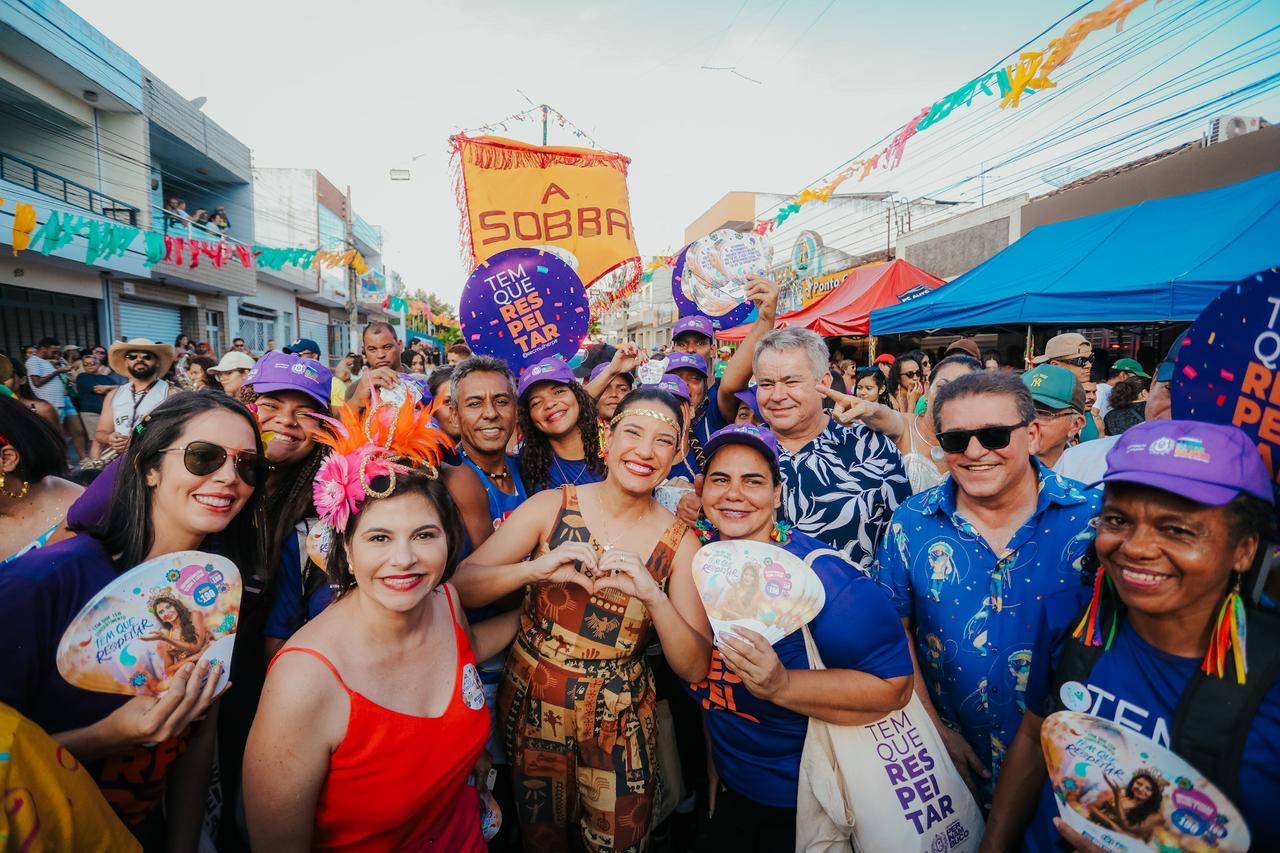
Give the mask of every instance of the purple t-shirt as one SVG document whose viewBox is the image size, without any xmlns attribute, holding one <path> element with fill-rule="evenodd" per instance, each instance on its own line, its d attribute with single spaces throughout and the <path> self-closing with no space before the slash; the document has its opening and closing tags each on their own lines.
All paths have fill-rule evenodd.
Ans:
<svg viewBox="0 0 1280 853">
<path fill-rule="evenodd" d="M 0 701 L 10 705 L 51 734 L 88 726 L 102 719 L 127 702 L 127 696 L 83 690 L 66 682 L 56 667 L 57 648 L 65 630 L 87 601 L 119 575 L 99 540 L 84 534 L 30 552 L 6 565 L 0 573 L 0 649 L 5 650 L 0 672 Z M 111 806 L 129 827 L 141 824 L 163 795 L 166 773 L 185 748 L 185 735 L 150 747 L 133 747 L 86 766 Z"/>
<path fill-rule="evenodd" d="M 69 528 L 78 531 L 89 530 L 101 524 L 107 516 L 115 484 L 124 456 L 119 456 L 110 462 L 86 488 L 84 492 L 69 507 L 66 520 Z"/>
</svg>

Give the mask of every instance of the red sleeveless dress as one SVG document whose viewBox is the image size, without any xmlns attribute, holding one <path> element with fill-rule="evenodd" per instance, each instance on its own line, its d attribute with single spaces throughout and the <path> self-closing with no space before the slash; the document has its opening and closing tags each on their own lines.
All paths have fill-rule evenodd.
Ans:
<svg viewBox="0 0 1280 853">
<path fill-rule="evenodd" d="M 479 797 L 466 780 L 488 737 L 489 717 L 479 676 L 465 632 L 456 620 L 452 597 L 447 592 L 459 659 L 449 705 L 439 717 L 421 717 L 392 711 L 348 688 L 334 664 L 317 650 L 299 647 L 283 648 L 276 657 L 293 651 L 310 655 L 327 666 L 349 696 L 350 711 L 346 734 L 330 758 L 329 771 L 317 804 L 312 845 L 316 850 L 368 851 L 456 851 L 482 853 L 487 849 L 481 831 Z"/>
</svg>

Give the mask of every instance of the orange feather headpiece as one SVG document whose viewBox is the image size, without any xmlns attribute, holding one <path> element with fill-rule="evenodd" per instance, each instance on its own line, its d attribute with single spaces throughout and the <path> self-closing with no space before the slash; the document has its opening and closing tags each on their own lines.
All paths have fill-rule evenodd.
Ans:
<svg viewBox="0 0 1280 853">
<path fill-rule="evenodd" d="M 342 530 L 367 497 L 385 498 L 395 491 L 397 475 L 406 475 L 415 470 L 425 470 L 431 478 L 437 477 L 444 450 L 454 446 L 446 434 L 431 425 L 431 420 L 443 397 L 429 407 L 419 405 L 411 393 L 398 405 L 380 398 L 374 387 L 370 406 L 362 418 L 351 406 L 340 407 L 337 418 L 312 414 L 329 427 L 313 432 L 314 440 L 331 448 L 331 452 L 317 471 L 313 486 L 313 499 L 320 517 L 336 530 Z M 381 492 L 372 488 L 371 480 L 386 475 L 391 482 Z"/>
</svg>

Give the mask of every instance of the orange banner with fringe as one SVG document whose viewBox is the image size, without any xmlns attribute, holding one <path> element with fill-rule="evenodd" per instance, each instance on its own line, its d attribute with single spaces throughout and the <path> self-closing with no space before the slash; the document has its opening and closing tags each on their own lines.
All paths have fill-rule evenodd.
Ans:
<svg viewBox="0 0 1280 853">
<path fill-rule="evenodd" d="M 588 288 L 600 281 L 612 289 L 639 280 L 641 265 L 632 224 L 626 180 L 630 159 L 621 154 L 571 147 L 540 147 L 498 137 L 457 135 L 451 138 L 461 219 L 461 249 L 473 268 L 502 250 L 518 247 L 544 247 L 573 267 Z"/>
</svg>

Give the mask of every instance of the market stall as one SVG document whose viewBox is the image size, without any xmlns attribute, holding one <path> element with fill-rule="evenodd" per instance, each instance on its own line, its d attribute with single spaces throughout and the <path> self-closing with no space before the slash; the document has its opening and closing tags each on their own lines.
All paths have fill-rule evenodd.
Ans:
<svg viewBox="0 0 1280 853">
<path fill-rule="evenodd" d="M 853 269 L 829 295 L 805 308 L 778 318 L 776 327 L 798 326 L 814 330 L 824 337 L 868 334 L 870 311 L 881 307 L 906 303 L 925 296 L 946 282 L 902 260 L 867 265 Z M 751 325 L 744 324 L 718 333 L 716 338 L 728 341 L 742 341 Z"/>
<path fill-rule="evenodd" d="M 943 329 L 955 330 L 1051 323 L 1058 327 L 1193 320 L 1222 289 L 1257 271 L 1280 263 L 1280 170 L 1247 181 L 1199 193 L 1154 200 L 1089 216 L 1035 228 L 1012 245 L 941 289 L 907 304 L 872 309 L 871 334 L 880 335 Z"/>
</svg>

